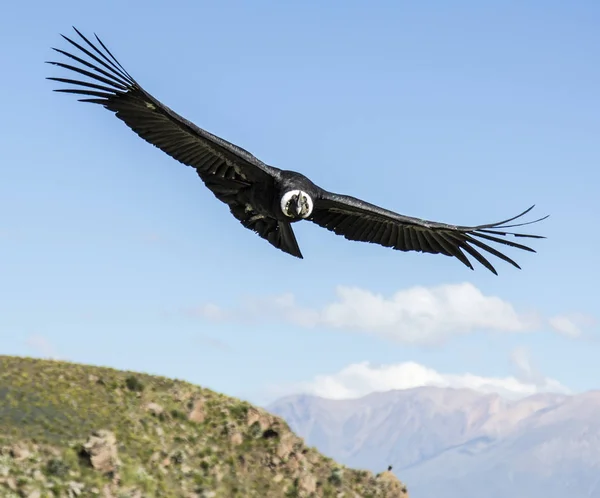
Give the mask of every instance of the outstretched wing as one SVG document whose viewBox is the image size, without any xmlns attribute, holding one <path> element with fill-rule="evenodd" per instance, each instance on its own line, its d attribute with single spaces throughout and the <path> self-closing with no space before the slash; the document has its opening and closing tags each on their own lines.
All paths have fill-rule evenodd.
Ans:
<svg viewBox="0 0 600 498">
<path fill-rule="evenodd" d="M 517 216 L 501 222 L 470 227 L 445 224 L 406 216 L 387 210 L 353 197 L 322 191 L 320 198 L 315 200 L 313 212 L 309 220 L 350 240 L 374 243 L 402 251 L 417 251 L 456 257 L 469 268 L 474 269 L 464 252 L 466 252 L 495 274 L 496 270 L 478 249 L 485 251 L 519 268 L 517 263 L 483 241 L 489 241 L 533 252 L 531 248 L 501 237 L 512 235 L 516 237 L 541 238 L 545 237 L 504 231 L 508 228 L 536 223 L 548 217 L 529 222 L 511 225 L 506 224 L 528 213 L 533 206 Z"/>
<path fill-rule="evenodd" d="M 222 177 L 243 180 L 261 179 L 278 171 L 262 162 L 247 151 L 198 127 L 173 111 L 149 94 L 130 76 L 97 36 L 96 38 L 103 51 L 93 44 L 75 28 L 74 29 L 91 50 L 63 35 L 63 38 L 92 60 L 85 60 L 81 57 L 56 48 L 52 49 L 83 65 L 79 67 L 64 63 L 49 61 L 49 63 L 88 77 L 91 81 L 52 77 L 48 79 L 76 86 L 74 88 L 58 89 L 54 91 L 75 94 L 85 96 L 80 101 L 100 104 L 112 112 L 142 138 L 184 164 L 194 167 L 203 174 L 216 174 Z"/>
<path fill-rule="evenodd" d="M 157 147 L 181 163 L 195 168 L 199 176 L 216 197 L 228 205 L 233 215 L 247 228 L 252 230 L 278 248 L 297 257 L 301 257 L 296 240 L 291 229 L 273 219 L 262 218 L 248 205 L 240 200 L 241 194 L 256 181 L 267 185 L 279 176 L 279 169 L 267 165 L 245 150 L 195 125 L 170 109 L 144 90 L 121 65 L 99 38 L 95 36 L 99 46 L 94 45 L 74 27 L 87 47 L 61 35 L 81 53 L 75 55 L 54 47 L 54 50 L 80 64 L 73 65 L 62 62 L 47 62 L 90 79 L 75 79 L 50 76 L 48 79 L 74 86 L 54 91 L 82 95 L 80 101 L 100 104 L 112 112 L 144 140 Z"/>
</svg>

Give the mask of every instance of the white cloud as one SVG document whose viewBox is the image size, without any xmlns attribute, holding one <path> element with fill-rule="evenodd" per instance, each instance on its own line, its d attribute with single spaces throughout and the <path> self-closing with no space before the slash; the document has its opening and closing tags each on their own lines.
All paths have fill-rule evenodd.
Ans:
<svg viewBox="0 0 600 498">
<path fill-rule="evenodd" d="M 550 318 L 548 322 L 551 328 L 557 332 L 568 337 L 576 338 L 582 336 L 583 332 L 582 329 L 586 327 L 592 326 L 595 322 L 593 318 L 582 314 L 574 314 L 576 313 L 568 315 L 558 315 Z"/>
<path fill-rule="evenodd" d="M 520 379 L 516 376 L 496 377 L 487 377 L 475 375 L 470 373 L 456 374 L 441 373 L 433 369 L 414 362 L 382 365 L 377 366 L 366 362 L 352 364 L 335 373 L 315 376 L 311 381 L 273 387 L 269 389 L 270 393 L 278 397 L 287 394 L 305 393 L 331 399 L 349 399 L 361 397 L 371 393 L 428 386 L 452 388 L 466 388 L 485 393 L 497 393 L 508 398 L 518 398 L 541 392 L 551 392 L 570 393 L 569 389 L 553 379 L 543 377 L 541 382 L 534 382 L 530 380 Z"/>
<path fill-rule="evenodd" d="M 484 295 L 472 284 L 465 283 L 456 285 L 444 285 L 432 288 L 418 287 L 400 291 L 388 298 L 362 289 L 341 287 L 337 289 L 338 301 L 327 306 L 321 312 L 322 322 L 336 328 L 356 329 L 375 332 L 388 337 L 406 342 L 428 342 L 437 341 L 453 334 L 463 334 L 478 329 L 518 332 L 529 330 L 536 325 L 537 319 L 517 313 L 511 305 L 497 297 Z"/>
<path fill-rule="evenodd" d="M 576 337 L 580 331 L 574 319 L 560 316 L 547 320 L 537 313 L 518 311 L 508 302 L 496 296 L 486 295 L 470 283 L 444 285 L 428 288 L 420 286 L 398 291 L 389 297 L 360 288 L 340 286 L 336 287 L 336 299 L 320 308 L 306 308 L 298 304 L 294 295 L 289 293 L 274 297 L 258 298 L 248 298 L 238 307 L 225 309 L 213 304 L 204 305 L 188 311 L 194 315 L 216 321 L 230 320 L 244 322 L 280 321 L 311 328 L 318 326 L 374 334 L 403 343 L 422 344 L 440 343 L 452 335 L 466 334 L 481 330 L 514 333 L 530 332 L 548 327 L 564 335 Z"/>
<path fill-rule="evenodd" d="M 27 338 L 26 343 L 27 346 L 40 356 L 51 359 L 60 359 L 58 354 L 54 346 L 43 336 L 38 334 L 34 334 Z"/>
</svg>

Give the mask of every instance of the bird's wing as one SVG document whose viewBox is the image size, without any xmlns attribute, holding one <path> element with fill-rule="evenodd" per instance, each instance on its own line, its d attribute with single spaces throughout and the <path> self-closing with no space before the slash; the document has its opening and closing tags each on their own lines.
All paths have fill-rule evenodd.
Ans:
<svg viewBox="0 0 600 498">
<path fill-rule="evenodd" d="M 75 28 L 74 28 L 88 48 L 62 35 L 68 42 L 80 51 L 78 56 L 59 49 L 54 50 L 80 64 L 80 67 L 60 62 L 47 61 L 49 63 L 74 72 L 91 80 L 87 81 L 77 79 L 50 77 L 48 79 L 75 86 L 54 90 L 83 96 L 80 101 L 99 104 L 111 111 L 129 127 L 142 138 L 184 164 L 196 168 L 199 174 L 214 174 L 221 177 L 251 182 L 255 180 L 264 180 L 277 174 L 279 170 L 265 164 L 247 151 L 195 125 L 170 109 L 148 93 L 132 78 L 96 35 L 99 46 L 93 44 Z"/>
<path fill-rule="evenodd" d="M 278 176 L 280 170 L 267 165 L 245 150 L 195 125 L 170 109 L 144 90 L 121 65 L 100 39 L 95 35 L 98 45 L 93 44 L 74 27 L 86 46 L 61 35 L 81 53 L 77 55 L 58 49 L 53 49 L 76 62 L 79 66 L 51 61 L 49 63 L 71 71 L 90 80 L 52 77 L 48 79 L 75 86 L 54 91 L 82 95 L 80 101 L 100 104 L 112 112 L 143 139 L 182 163 L 195 168 L 199 176 L 217 198 L 228 205 L 233 215 L 247 228 L 253 231 L 277 248 L 296 257 L 303 258 L 290 224 L 259 215 L 250 205 L 240 201 L 240 192 L 249 187 L 256 181 L 268 184 Z"/>
<path fill-rule="evenodd" d="M 403 251 L 417 251 L 456 257 L 469 268 L 474 269 L 464 252 L 466 252 L 495 274 L 496 270 L 478 249 L 485 251 L 519 268 L 517 263 L 485 242 L 493 242 L 533 252 L 531 248 L 501 237 L 512 235 L 516 237 L 545 238 L 541 236 L 509 232 L 504 229 L 534 223 L 547 217 L 530 222 L 511 225 L 507 224 L 532 210 L 533 206 L 517 216 L 501 222 L 469 227 L 451 225 L 405 216 L 376 206 L 350 196 L 336 194 L 321 190 L 320 196 L 314 202 L 314 208 L 309 220 L 349 240 L 369 242 Z"/>
</svg>

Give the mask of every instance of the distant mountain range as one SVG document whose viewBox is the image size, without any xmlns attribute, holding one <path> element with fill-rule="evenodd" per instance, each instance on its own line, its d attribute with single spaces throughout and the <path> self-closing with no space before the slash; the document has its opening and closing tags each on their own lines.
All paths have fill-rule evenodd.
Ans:
<svg viewBox="0 0 600 498">
<path fill-rule="evenodd" d="M 483 394 L 464 389 L 423 387 L 404 390 L 376 393 L 355 400 L 330 400 L 308 395 L 289 396 L 272 403 L 267 409 L 285 419 L 295 432 L 323 453 L 351 466 L 379 471 L 391 464 L 394 472 L 410 485 L 410 498 L 600 498 L 600 390 L 574 395 L 540 394 L 517 400 L 507 400 L 496 394 Z"/>
</svg>

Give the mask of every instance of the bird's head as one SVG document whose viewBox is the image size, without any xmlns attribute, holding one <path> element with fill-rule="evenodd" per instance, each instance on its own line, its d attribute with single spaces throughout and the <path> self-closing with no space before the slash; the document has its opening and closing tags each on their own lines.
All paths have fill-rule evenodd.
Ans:
<svg viewBox="0 0 600 498">
<path fill-rule="evenodd" d="M 313 202 L 309 195 L 302 191 L 298 190 L 287 191 L 282 197 L 281 204 L 282 213 L 291 218 L 296 218 L 296 219 L 309 217 L 313 209 Z"/>
</svg>

